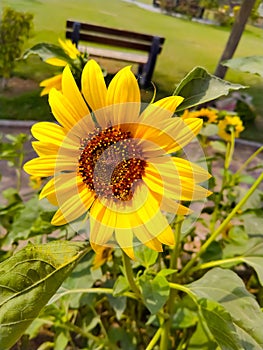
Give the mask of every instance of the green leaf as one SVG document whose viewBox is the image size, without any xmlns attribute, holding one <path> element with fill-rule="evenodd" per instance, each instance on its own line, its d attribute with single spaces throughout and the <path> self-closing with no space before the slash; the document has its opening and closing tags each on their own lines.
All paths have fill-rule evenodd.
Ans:
<svg viewBox="0 0 263 350">
<path fill-rule="evenodd" d="M 217 141 L 210 141 L 210 144 L 215 151 L 221 153 L 225 154 L 226 150 L 226 144 L 225 142 Z"/>
<path fill-rule="evenodd" d="M 36 235 L 43 234 L 49 234 L 53 232 L 55 228 L 50 222 L 51 217 L 54 215 L 54 211 L 49 212 L 42 210 L 40 199 L 36 196 L 28 200 L 25 204 L 24 202 L 25 207 L 15 215 L 13 224 L 8 237 L 10 243 L 11 238 L 13 241 L 24 240 Z"/>
<path fill-rule="evenodd" d="M 227 60 L 221 63 L 223 65 L 228 67 L 232 69 L 239 70 L 243 72 L 246 72 L 259 75 L 263 78 L 263 56 L 250 56 L 246 57 L 234 58 Z"/>
<path fill-rule="evenodd" d="M 113 287 L 113 296 L 118 296 L 124 293 L 124 292 L 129 290 L 129 284 L 126 278 L 125 277 L 120 275 L 117 279 Z"/>
<path fill-rule="evenodd" d="M 262 206 L 263 192 L 260 190 L 258 189 L 257 188 L 242 207 L 242 211 L 244 212 L 249 209 L 252 209 L 261 210 L 260 215 L 258 216 L 263 217 L 263 210 Z M 241 198 L 243 198 L 247 191 L 247 188 L 243 187 L 238 187 L 237 201 L 241 200 Z M 246 182 L 252 184 L 255 182 L 255 178 L 254 177 L 250 177 L 249 181 Z M 244 176 L 243 174 L 240 178 L 240 181 L 243 181 L 242 177 Z M 248 178 L 245 178 L 245 180 L 248 180 Z"/>
<path fill-rule="evenodd" d="M 200 308 L 205 319 L 208 327 L 221 349 L 222 350 L 244 350 L 240 345 L 238 337 L 230 315 L 225 309 L 225 308 L 216 302 L 203 298 L 198 301 Z"/>
<path fill-rule="evenodd" d="M 200 323 L 198 323 L 196 330 L 190 340 L 189 345 L 187 348 L 187 350 L 221 350 L 214 341 L 207 336 L 207 334 L 203 328 L 203 325 Z"/>
<path fill-rule="evenodd" d="M 234 264 L 235 265 L 239 263 L 245 263 L 253 268 L 257 274 L 260 283 L 263 287 L 263 243 L 261 238 L 255 238 L 245 239 L 245 237 L 242 238 L 242 228 L 238 226 L 235 226 L 229 231 L 232 232 L 236 231 L 237 236 L 236 237 L 236 241 L 234 240 L 224 248 L 224 258 L 233 257 L 237 258 Z"/>
<path fill-rule="evenodd" d="M 53 302 L 66 294 L 68 297 L 68 302 L 70 307 L 75 308 L 79 308 L 82 303 L 82 299 L 85 298 L 86 293 L 75 293 L 74 290 L 79 289 L 79 290 L 89 288 L 93 286 L 96 281 L 102 279 L 101 269 L 97 269 L 93 270 L 92 268 L 93 264 L 94 252 L 90 250 L 85 256 L 78 264 L 74 270 L 66 280 L 64 281 L 62 285 L 56 293 L 52 298 L 50 302 Z"/>
<path fill-rule="evenodd" d="M 76 265 L 82 256 L 86 253 L 85 244 L 77 242 L 56 241 L 45 245 L 34 245 L 30 244 L 18 252 L 13 256 L 0 264 L 0 349 L 4 350 L 9 348 L 16 342 L 38 314 Z"/>
<path fill-rule="evenodd" d="M 64 330 L 60 332 L 56 338 L 53 350 L 64 350 L 66 347 L 69 341 L 69 338 L 66 333 L 66 330 Z"/>
<path fill-rule="evenodd" d="M 143 299 L 146 306 L 152 314 L 153 314 L 159 311 L 162 306 L 164 305 L 167 300 L 169 296 L 170 290 L 169 284 L 165 277 L 157 275 L 154 279 L 152 279 L 148 276 L 144 275 L 139 280 L 142 291 Z"/>
<path fill-rule="evenodd" d="M 127 298 L 125 297 L 117 297 L 117 298 L 111 295 L 108 295 L 108 299 L 111 306 L 114 310 L 116 314 L 117 319 L 120 320 L 122 315 L 126 308 Z"/>
<path fill-rule="evenodd" d="M 262 350 L 263 346 L 263 335 L 262 331 L 263 327 L 263 315 L 258 304 L 255 299 L 254 296 L 247 291 L 243 282 L 235 273 L 229 270 L 224 270 L 220 268 L 213 268 L 200 279 L 188 285 L 190 289 L 197 297 L 199 299 L 205 298 L 219 303 L 226 309 L 231 316 L 238 335 L 242 334 L 241 344 L 243 349 Z"/>
<path fill-rule="evenodd" d="M 213 136 L 218 134 L 218 125 L 214 124 L 206 124 L 204 125 L 203 126 L 201 130 L 200 133 L 202 136 L 210 137 L 208 136 Z"/>
<path fill-rule="evenodd" d="M 55 57 L 70 63 L 72 62 L 71 58 L 68 56 L 60 46 L 48 43 L 38 43 L 31 48 L 25 51 L 22 57 L 22 59 L 27 59 L 31 54 L 35 54 L 37 55 L 44 61 Z"/>
<path fill-rule="evenodd" d="M 263 235 L 262 226 L 263 228 L 263 217 L 254 212 L 250 212 L 252 213 L 245 213 L 239 217 L 243 220 L 243 221 L 245 229 L 248 234 L 255 235 Z"/>
<path fill-rule="evenodd" d="M 112 326 L 109 330 L 107 335 L 108 335 L 110 342 L 110 349 L 119 349 L 136 350 L 138 349 L 136 345 L 134 343 L 134 339 L 131 333 L 127 333 L 129 332 L 123 328 L 117 324 L 117 325 Z"/>
<path fill-rule="evenodd" d="M 195 326 L 198 322 L 198 318 L 196 310 L 192 310 L 190 309 L 185 305 L 181 305 L 180 306 L 181 302 L 177 308 L 173 318 L 173 327 L 178 329 L 187 328 Z"/>
<path fill-rule="evenodd" d="M 174 95 L 178 95 L 184 97 L 184 101 L 180 104 L 176 111 L 181 111 L 185 109 L 193 107 L 216 99 L 224 95 L 227 95 L 230 91 L 244 88 L 246 87 L 239 84 L 233 84 L 208 73 L 204 68 L 200 67 L 196 67 L 183 79 L 177 87 L 173 94 Z"/>
<path fill-rule="evenodd" d="M 249 257 L 245 257 L 242 259 L 244 263 L 245 263 L 252 267 L 256 271 L 259 281 L 262 287 L 263 285 L 263 255 L 262 257 L 252 256 L 247 256 Z"/>
<path fill-rule="evenodd" d="M 144 245 L 139 245 L 141 246 L 136 247 L 135 252 L 135 256 L 139 263 L 143 266 L 147 268 L 148 268 L 155 263 L 158 257 L 158 252 L 152 249 L 151 249 Z"/>
</svg>

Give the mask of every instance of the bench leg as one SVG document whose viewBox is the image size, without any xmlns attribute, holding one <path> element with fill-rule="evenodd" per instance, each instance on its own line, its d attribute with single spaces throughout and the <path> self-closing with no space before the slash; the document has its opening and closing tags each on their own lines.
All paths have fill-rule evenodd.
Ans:
<svg viewBox="0 0 263 350">
<path fill-rule="evenodd" d="M 139 80 L 143 72 L 143 69 L 144 65 L 143 64 L 139 64 L 138 69 L 138 73 L 137 74 Z"/>
<path fill-rule="evenodd" d="M 78 22 L 74 22 L 73 27 L 72 38 L 71 36 L 72 43 L 76 45 L 76 47 L 78 47 L 79 37 L 80 28 L 81 24 Z"/>
<path fill-rule="evenodd" d="M 158 52 L 159 54 L 160 42 L 160 37 L 156 36 L 154 36 L 152 44 L 151 49 L 149 53 L 148 61 L 146 63 L 143 67 L 141 74 L 139 76 L 139 83 L 140 87 L 145 88 L 150 85 L 155 66 L 157 58 Z"/>
</svg>

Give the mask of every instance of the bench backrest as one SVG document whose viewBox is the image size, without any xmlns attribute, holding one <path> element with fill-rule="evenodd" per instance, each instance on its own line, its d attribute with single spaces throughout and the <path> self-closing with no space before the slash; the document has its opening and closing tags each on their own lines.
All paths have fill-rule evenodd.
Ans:
<svg viewBox="0 0 263 350">
<path fill-rule="evenodd" d="M 71 20 L 67 20 L 66 25 L 66 38 L 72 39 L 73 42 L 77 45 L 79 41 L 83 41 L 88 42 L 101 44 L 111 46 L 127 48 L 141 51 L 150 52 L 154 36 L 147 34 L 118 29 L 96 25 L 88 23 Z M 158 53 L 160 53 L 162 49 L 162 46 L 165 40 L 163 37 L 159 37 L 159 46 Z"/>
</svg>

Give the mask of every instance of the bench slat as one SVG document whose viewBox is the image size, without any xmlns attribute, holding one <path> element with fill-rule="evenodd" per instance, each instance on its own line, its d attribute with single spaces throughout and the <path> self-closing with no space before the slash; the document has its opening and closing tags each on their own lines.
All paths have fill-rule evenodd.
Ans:
<svg viewBox="0 0 263 350">
<path fill-rule="evenodd" d="M 96 32 L 101 33 L 112 35 L 125 37 L 134 39 L 144 41 L 151 43 L 153 39 L 153 35 L 146 34 L 119 29 L 101 26 L 88 23 L 83 23 L 82 21 L 80 31 Z M 75 21 L 73 20 L 67 20 L 66 27 L 72 29 Z M 160 43 L 163 44 L 165 40 L 165 38 L 164 37 L 160 37 Z"/>
<path fill-rule="evenodd" d="M 117 51 L 98 48 L 80 45 L 79 45 L 78 49 L 82 52 L 87 52 L 91 57 L 104 58 L 112 59 L 114 60 L 135 63 L 140 64 L 144 64 L 146 63 L 148 59 L 148 55 L 142 55 L 134 53 L 123 52 Z"/>
<path fill-rule="evenodd" d="M 83 41 L 88 42 L 102 44 L 112 46 L 120 47 L 149 52 L 151 48 L 151 43 L 142 43 L 129 40 L 126 39 L 121 37 L 117 38 L 111 37 L 105 37 L 94 34 L 96 33 L 91 33 L 87 34 L 80 32 L 79 37 L 79 41 Z M 67 38 L 71 38 L 73 33 L 68 31 L 67 30 L 66 35 Z M 160 46 L 158 54 L 162 51 Z"/>
</svg>

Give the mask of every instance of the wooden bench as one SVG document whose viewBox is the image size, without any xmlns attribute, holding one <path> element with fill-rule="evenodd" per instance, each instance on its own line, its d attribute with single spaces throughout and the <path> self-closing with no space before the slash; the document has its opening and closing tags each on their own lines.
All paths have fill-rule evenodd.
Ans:
<svg viewBox="0 0 263 350">
<path fill-rule="evenodd" d="M 103 58 L 139 64 L 138 65 L 138 81 L 140 86 L 144 88 L 150 85 L 158 54 L 160 54 L 165 38 L 141 33 L 107 27 L 71 20 L 67 20 L 66 25 L 66 37 L 72 40 L 81 52 L 87 52 L 92 57 L 99 58 Z M 88 46 L 79 45 L 79 42 L 87 42 Z M 96 44 L 96 47 L 88 45 L 91 43 Z"/>
</svg>

